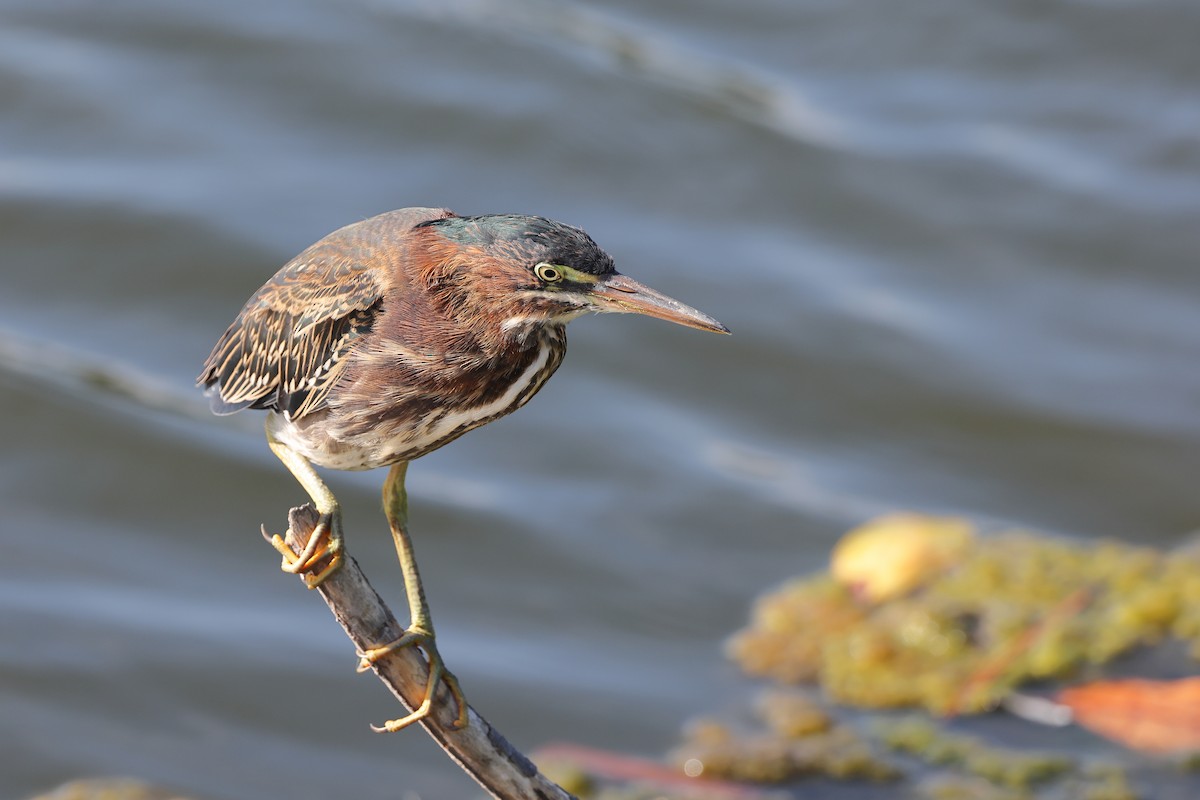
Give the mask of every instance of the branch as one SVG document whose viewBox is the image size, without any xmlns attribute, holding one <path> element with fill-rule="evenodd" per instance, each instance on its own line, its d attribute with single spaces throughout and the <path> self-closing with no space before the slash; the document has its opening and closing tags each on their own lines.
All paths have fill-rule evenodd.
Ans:
<svg viewBox="0 0 1200 800">
<path fill-rule="evenodd" d="M 576 800 L 573 796 L 542 775 L 528 758 L 518 751 L 480 715 L 470 708 L 468 724 L 460 731 L 452 728 L 458 710 L 443 683 L 439 682 L 432 712 L 420 723 L 444 751 L 496 800 Z M 359 653 L 399 638 L 404 630 L 367 580 L 355 560 L 346 554 L 344 565 L 317 588 Z M 382 656 L 373 665 L 374 672 L 409 711 L 418 706 L 424 695 L 428 672 L 423 654 L 415 648 L 404 647 Z M 298 552 L 304 548 L 319 517 L 311 504 L 291 509 L 286 542 Z"/>
</svg>

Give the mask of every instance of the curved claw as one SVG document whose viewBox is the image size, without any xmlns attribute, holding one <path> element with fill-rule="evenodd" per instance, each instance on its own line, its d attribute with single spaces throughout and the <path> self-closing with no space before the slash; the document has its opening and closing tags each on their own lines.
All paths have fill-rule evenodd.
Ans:
<svg viewBox="0 0 1200 800">
<path fill-rule="evenodd" d="M 387 721 L 381 726 L 371 725 L 372 730 L 377 733 L 396 732 L 427 717 L 431 711 L 439 680 L 443 682 L 457 706 L 458 713 L 451 727 L 458 731 L 469 724 L 469 707 L 456 677 L 445 668 L 444 662 L 437 650 L 432 632 L 414 628 L 408 630 L 399 638 L 387 644 L 358 654 L 360 658 L 357 671 L 362 672 L 370 669 L 377 660 L 387 654 L 403 647 L 419 647 L 425 651 L 429 665 L 429 672 L 422 703 L 419 707 L 404 717 Z"/>
<path fill-rule="evenodd" d="M 304 578 L 307 588 L 314 589 L 320 586 L 327 579 L 341 568 L 343 561 L 342 537 L 336 537 L 329 540 L 325 548 L 316 554 L 309 564 L 314 565 L 324 558 L 329 556 L 329 563 L 316 574 L 306 574 Z"/>
<path fill-rule="evenodd" d="M 278 534 L 269 534 L 262 527 L 262 535 L 282 555 L 281 570 L 290 574 L 310 573 L 322 560 L 329 558 L 329 563 L 315 574 L 304 574 L 306 588 L 313 589 L 319 586 L 343 565 L 343 539 L 340 523 L 340 515 L 335 511 L 321 515 L 308 540 L 304 549 L 298 553 Z"/>
</svg>

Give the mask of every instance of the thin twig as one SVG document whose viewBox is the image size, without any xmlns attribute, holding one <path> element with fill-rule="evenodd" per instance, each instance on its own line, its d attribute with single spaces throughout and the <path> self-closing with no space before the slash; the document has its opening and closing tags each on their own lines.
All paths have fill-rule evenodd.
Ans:
<svg viewBox="0 0 1200 800">
<path fill-rule="evenodd" d="M 468 725 L 457 730 L 453 727 L 458 711 L 446 687 L 440 681 L 431 714 L 420 723 L 444 751 L 497 800 L 576 800 L 573 796 L 542 775 L 531 761 L 516 749 L 480 715 L 471 708 Z M 397 639 L 404 630 L 365 577 L 355 560 L 347 555 L 344 566 L 317 588 L 359 653 Z M 423 700 L 428 673 L 427 662 L 416 648 L 404 647 L 378 658 L 373 665 L 374 672 L 410 712 Z M 308 540 L 317 522 L 318 515 L 311 505 L 291 509 L 286 540 L 298 553 Z"/>
<path fill-rule="evenodd" d="M 1027 626 L 998 654 L 990 658 L 970 675 L 959 691 L 946 712 L 946 716 L 957 716 L 978 689 L 991 690 L 1000 681 L 1007 669 L 1023 655 L 1030 651 L 1054 626 L 1079 614 L 1094 600 L 1094 591 L 1085 587 L 1071 593 L 1056 603 L 1042 619 Z"/>
</svg>

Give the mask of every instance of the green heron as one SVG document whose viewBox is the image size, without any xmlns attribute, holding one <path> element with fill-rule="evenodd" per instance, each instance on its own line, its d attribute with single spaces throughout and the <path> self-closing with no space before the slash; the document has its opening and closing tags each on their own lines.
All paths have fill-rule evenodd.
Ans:
<svg viewBox="0 0 1200 800">
<path fill-rule="evenodd" d="M 382 498 L 403 572 L 411 622 L 402 638 L 362 654 L 362 667 L 397 647 L 418 646 L 427 656 L 430 671 L 424 702 L 405 718 L 387 722 L 386 730 L 397 730 L 427 715 L 440 677 L 458 704 L 458 725 L 466 724 L 466 705 L 457 682 L 441 661 L 407 529 L 407 500 L 404 481 L 408 462 L 524 405 L 560 365 L 566 349 L 565 323 L 587 312 L 639 313 L 707 331 L 729 333 L 714 319 L 616 272 L 611 258 L 581 229 L 541 217 L 514 215 L 458 216 L 445 209 L 408 208 L 379 215 L 333 232 L 291 260 L 252 296 L 209 355 L 199 379 L 215 413 L 224 415 L 247 408 L 267 410 L 266 431 L 269 446 L 309 494 L 321 518 L 303 551 L 296 554 L 278 535 L 270 537 L 288 573 L 303 573 L 308 587 L 316 587 L 343 564 L 341 506 L 311 465 L 349 471 L 390 466 Z"/>
</svg>

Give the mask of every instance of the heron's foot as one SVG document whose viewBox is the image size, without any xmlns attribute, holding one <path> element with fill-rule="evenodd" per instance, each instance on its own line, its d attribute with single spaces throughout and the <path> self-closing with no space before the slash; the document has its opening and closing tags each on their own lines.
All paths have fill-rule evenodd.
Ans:
<svg viewBox="0 0 1200 800">
<path fill-rule="evenodd" d="M 412 626 L 399 638 L 389 643 L 360 653 L 359 672 L 368 670 L 380 657 L 404 647 L 418 647 L 427 655 L 429 676 L 426 684 L 424 698 L 420 706 L 405 717 L 386 721 L 382 726 L 371 725 L 375 732 L 395 732 L 425 718 L 431 711 L 439 680 L 443 682 L 457 706 L 458 714 L 452 726 L 455 730 L 465 728 L 469 721 L 467 703 L 456 677 L 448 671 L 437 649 L 433 632 Z"/>
<path fill-rule="evenodd" d="M 310 589 L 317 588 L 343 565 L 343 537 L 339 510 L 321 515 L 303 550 L 298 553 L 278 534 L 268 534 L 264 527 L 262 531 L 264 537 L 282 556 L 281 569 L 290 574 L 304 574 L 305 585 Z M 318 570 L 318 565 L 327 558 L 329 562 Z"/>
</svg>

